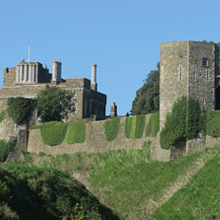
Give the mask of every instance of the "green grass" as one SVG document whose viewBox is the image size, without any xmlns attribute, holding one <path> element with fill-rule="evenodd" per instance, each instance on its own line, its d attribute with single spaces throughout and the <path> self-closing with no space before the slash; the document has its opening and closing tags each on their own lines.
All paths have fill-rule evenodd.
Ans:
<svg viewBox="0 0 220 220">
<path fill-rule="evenodd" d="M 85 141 L 86 135 L 86 123 L 81 121 L 68 125 L 68 126 L 66 134 L 65 139 L 68 144 L 83 143 Z"/>
<path fill-rule="evenodd" d="M 195 165 L 195 161 L 214 150 L 212 149 L 205 151 L 199 151 L 192 153 L 186 157 L 180 157 L 169 162 L 149 161 L 149 147 L 138 150 L 120 150 L 101 153 L 76 153 L 72 155 L 61 155 L 56 157 L 48 158 L 41 162 L 41 166 L 45 166 L 49 168 L 56 168 L 71 173 L 77 172 L 84 176 L 97 194 L 104 200 L 106 204 L 114 210 L 123 219 L 131 219 L 135 216 L 141 219 L 145 219 L 144 208 L 148 205 L 149 199 L 156 201 L 160 199 L 164 190 L 181 175 L 184 175 L 186 171 Z"/>
<path fill-rule="evenodd" d="M 93 219 L 100 220 L 106 217 L 108 219 L 119 219 L 108 209 L 99 203 L 97 199 L 88 192 L 83 185 L 71 177 L 67 174 L 57 170 L 44 168 L 29 167 L 19 164 L 0 164 L 0 210 L 7 205 L 11 213 L 15 213 L 22 220 L 52 220 L 61 219 L 65 216 L 69 216 L 72 212 L 77 220 L 82 219 L 88 220 Z M 4 217 L 9 213 L 4 213 L 0 212 L 0 219 L 9 219 Z"/>
<path fill-rule="evenodd" d="M 116 117 L 114 118 L 112 118 L 105 121 L 104 126 L 106 138 L 107 141 L 111 141 L 115 140 L 115 139 L 118 135 L 120 127 L 120 118 Z"/>
<path fill-rule="evenodd" d="M 155 219 L 166 220 L 173 220 L 180 219 L 184 220 L 195 219 L 205 220 L 206 219 L 220 219 L 220 209 L 219 211 L 220 203 L 220 151 L 213 159 L 206 163 L 204 167 L 189 181 L 187 185 L 173 195 L 173 197 L 165 204 L 155 211 L 153 216 Z"/>
</svg>

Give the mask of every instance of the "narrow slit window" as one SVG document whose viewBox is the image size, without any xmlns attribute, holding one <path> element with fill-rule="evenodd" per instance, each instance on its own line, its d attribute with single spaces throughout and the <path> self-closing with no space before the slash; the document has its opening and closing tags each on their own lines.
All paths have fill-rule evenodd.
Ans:
<svg viewBox="0 0 220 220">
<path fill-rule="evenodd" d="M 182 66 L 180 64 L 179 69 L 179 81 L 182 81 Z"/>
<path fill-rule="evenodd" d="M 202 63 L 203 68 L 204 67 L 208 67 L 208 59 L 207 58 L 203 58 Z"/>
</svg>

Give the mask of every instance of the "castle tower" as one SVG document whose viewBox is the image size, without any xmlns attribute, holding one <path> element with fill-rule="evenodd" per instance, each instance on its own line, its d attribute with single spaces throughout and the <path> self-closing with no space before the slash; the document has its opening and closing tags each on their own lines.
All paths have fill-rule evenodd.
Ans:
<svg viewBox="0 0 220 220">
<path fill-rule="evenodd" d="M 53 61 L 52 77 L 52 78 L 51 82 L 53 83 L 57 83 L 56 84 L 61 82 L 61 70 L 62 64 L 60 59 L 57 61 Z"/>
<path fill-rule="evenodd" d="M 161 44 L 160 65 L 160 130 L 164 125 L 167 113 L 170 112 L 175 101 L 179 98 L 183 96 L 189 96 L 199 101 L 202 108 L 209 111 L 215 109 L 215 105 L 216 95 L 220 97 L 215 91 L 219 83 L 216 79 L 219 75 L 219 59 L 218 50 L 219 46 L 211 42 L 201 42 L 187 41 L 183 42 L 170 42 Z"/>
<path fill-rule="evenodd" d="M 91 79 L 91 89 L 95 91 L 97 91 L 97 87 L 96 78 L 97 77 L 96 74 L 97 65 L 96 64 L 92 64 Z"/>
</svg>

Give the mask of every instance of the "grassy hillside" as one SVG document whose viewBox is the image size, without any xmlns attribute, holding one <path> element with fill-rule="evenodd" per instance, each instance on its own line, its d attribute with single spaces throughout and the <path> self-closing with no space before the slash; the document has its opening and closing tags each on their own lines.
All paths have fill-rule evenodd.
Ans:
<svg viewBox="0 0 220 220">
<path fill-rule="evenodd" d="M 138 150 L 123 150 L 100 153 L 78 153 L 71 155 L 61 155 L 63 156 L 41 158 L 40 166 L 51 168 L 55 168 L 66 171 L 70 174 L 75 175 L 81 178 L 98 198 L 102 200 L 106 205 L 110 207 L 123 219 L 147 219 L 152 212 L 151 207 L 152 203 L 161 204 L 161 199 L 168 188 L 174 186 L 175 188 L 175 182 L 183 177 L 188 175 L 189 172 L 197 169 L 199 163 L 206 162 L 210 156 L 214 156 L 219 149 L 218 147 L 192 153 L 186 157 L 181 157 L 169 162 L 150 161 L 149 156 L 149 148 L 148 147 Z"/>
<path fill-rule="evenodd" d="M 188 184 L 176 193 L 174 195 L 168 202 L 155 211 L 154 215 L 154 219 L 167 220 L 174 220 L 181 219 L 185 220 L 194 219 L 198 219 L 202 220 L 209 219 L 220 219 L 220 209 L 219 211 L 220 203 L 220 152 L 211 160 L 190 180 Z"/>
<path fill-rule="evenodd" d="M 81 219 L 101 219 L 105 217 L 108 219 L 118 219 L 118 217 L 113 215 L 111 211 L 99 203 L 99 201 L 87 191 L 83 185 L 63 172 L 52 169 L 32 167 L 28 167 L 20 164 L 0 164 L 0 219 L 15 220 L 19 219 L 22 220 L 43 220 L 70 219 L 78 220 Z"/>
</svg>

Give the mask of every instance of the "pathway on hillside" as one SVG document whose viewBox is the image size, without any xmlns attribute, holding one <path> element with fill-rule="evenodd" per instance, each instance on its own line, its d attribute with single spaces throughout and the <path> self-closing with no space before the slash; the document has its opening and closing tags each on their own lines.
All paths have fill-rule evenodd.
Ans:
<svg viewBox="0 0 220 220">
<path fill-rule="evenodd" d="M 148 204 L 144 211 L 145 212 L 145 216 L 149 216 L 145 219 L 151 219 L 151 216 L 156 209 L 168 201 L 173 195 L 176 192 L 180 189 L 184 187 L 195 174 L 197 174 L 200 169 L 210 160 L 216 156 L 216 155 L 219 151 L 218 147 L 216 150 L 212 151 L 207 155 L 207 154 L 201 156 L 201 157 L 194 161 L 193 166 L 192 166 L 185 172 L 174 181 L 172 183 L 171 182 L 169 187 L 165 189 L 161 197 L 158 201 L 153 201 L 155 200 L 148 199 Z"/>
</svg>

